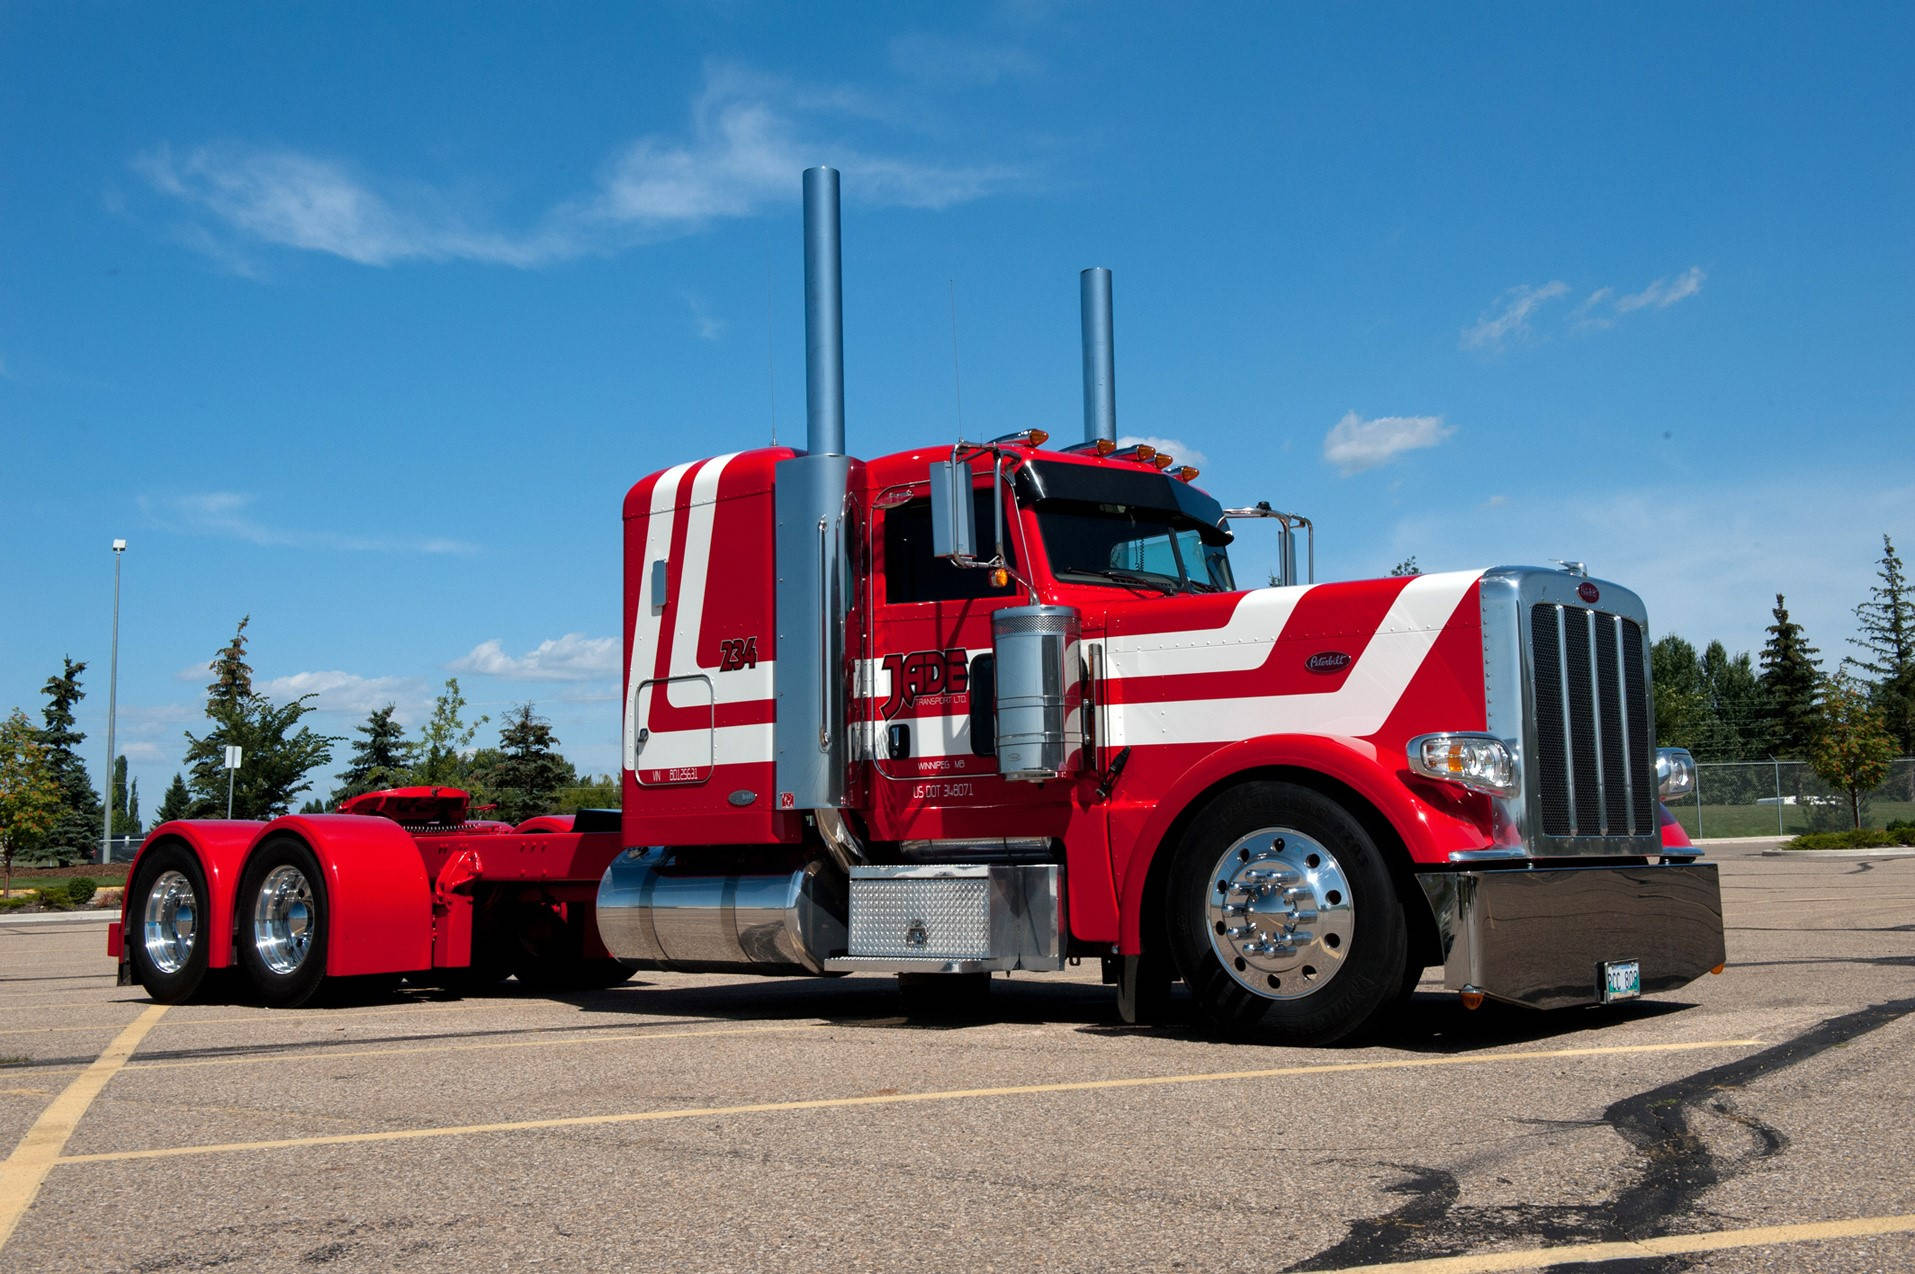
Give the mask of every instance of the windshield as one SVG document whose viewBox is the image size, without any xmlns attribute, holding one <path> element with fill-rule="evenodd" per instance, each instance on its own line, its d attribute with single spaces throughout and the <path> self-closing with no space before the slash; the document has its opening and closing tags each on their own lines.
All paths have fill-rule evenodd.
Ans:
<svg viewBox="0 0 1915 1274">
<path fill-rule="evenodd" d="M 1053 504 L 1038 509 L 1038 520 L 1053 574 L 1061 579 L 1161 588 L 1165 592 L 1218 592 L 1235 590 L 1223 534 L 1178 513 L 1118 504 Z"/>
</svg>

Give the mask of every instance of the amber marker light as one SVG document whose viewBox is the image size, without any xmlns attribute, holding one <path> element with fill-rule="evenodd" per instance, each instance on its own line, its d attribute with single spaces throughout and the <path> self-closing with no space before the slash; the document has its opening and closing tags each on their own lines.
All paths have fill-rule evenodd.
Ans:
<svg viewBox="0 0 1915 1274">
<path fill-rule="evenodd" d="M 1010 573 L 1003 567 L 993 568 L 989 576 L 992 587 L 1001 588 L 1008 586 L 1010 579 Z"/>
<path fill-rule="evenodd" d="M 1050 436 L 1048 432 L 1040 429 L 1032 429 L 1027 431 L 1029 440 L 1029 445 L 1033 447 L 1041 447 L 1048 441 Z"/>
<path fill-rule="evenodd" d="M 1479 990 L 1465 988 L 1459 994 L 1460 1000 L 1464 1009 L 1473 1011 L 1479 1009 L 1485 1001 L 1485 993 Z"/>
<path fill-rule="evenodd" d="M 1722 973 L 1726 967 L 1726 962 L 1724 963 L 1719 963 L 1708 971 L 1713 975 L 1718 975 Z"/>
<path fill-rule="evenodd" d="M 1173 475 L 1186 483 L 1191 482 L 1201 474 L 1198 469 L 1190 465 L 1186 464 L 1173 471 Z"/>
<path fill-rule="evenodd" d="M 1174 456 L 1167 453 L 1158 452 L 1150 458 L 1150 462 L 1159 470 L 1165 470 L 1175 463 Z"/>
</svg>

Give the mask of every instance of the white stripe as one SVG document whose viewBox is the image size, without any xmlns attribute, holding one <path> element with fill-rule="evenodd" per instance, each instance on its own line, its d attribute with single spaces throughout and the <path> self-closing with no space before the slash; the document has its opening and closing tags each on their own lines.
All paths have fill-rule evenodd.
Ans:
<svg viewBox="0 0 1915 1274">
<path fill-rule="evenodd" d="M 1311 733 L 1368 736 L 1379 729 L 1398 703 L 1464 595 L 1480 576 L 1480 571 L 1417 576 L 1401 591 L 1342 685 L 1333 692 L 1110 705 L 1111 746 L 1228 742 L 1274 733 Z M 1115 673 L 1124 677 L 1156 675 L 1155 654 L 1134 652 Z"/>
<path fill-rule="evenodd" d="M 654 484 L 648 520 L 644 555 L 639 565 L 639 598 L 635 612 L 632 647 L 629 658 L 627 688 L 623 704 L 625 719 L 623 746 L 625 769 L 636 768 L 634 700 L 638 683 L 653 676 L 663 613 L 653 596 L 652 562 L 668 558 L 674 524 L 677 492 L 682 478 L 695 461 L 667 469 Z"/>
<path fill-rule="evenodd" d="M 1151 676 L 1241 672 L 1256 669 L 1264 663 L 1301 600 L 1315 585 L 1253 590 L 1242 597 L 1226 625 L 1216 629 L 1182 630 L 1134 636 L 1113 635 L 1106 640 L 1114 676 L 1138 675 L 1117 670 L 1127 658 L 1148 652 Z"/>
</svg>

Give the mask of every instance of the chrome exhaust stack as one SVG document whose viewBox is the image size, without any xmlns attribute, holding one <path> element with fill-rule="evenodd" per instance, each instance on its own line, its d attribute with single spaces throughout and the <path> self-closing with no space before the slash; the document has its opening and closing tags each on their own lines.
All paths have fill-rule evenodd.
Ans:
<svg viewBox="0 0 1915 1274">
<path fill-rule="evenodd" d="M 1094 443 L 1100 439 L 1116 441 L 1114 366 L 1114 336 L 1111 270 L 1097 266 L 1080 272 L 1080 301 L 1082 334 L 1085 443 Z"/>
</svg>

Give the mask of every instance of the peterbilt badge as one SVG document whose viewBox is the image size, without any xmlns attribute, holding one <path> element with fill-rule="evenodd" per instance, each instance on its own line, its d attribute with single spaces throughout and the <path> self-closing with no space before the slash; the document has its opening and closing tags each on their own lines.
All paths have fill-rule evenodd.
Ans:
<svg viewBox="0 0 1915 1274">
<path fill-rule="evenodd" d="M 1586 603 L 1593 604 L 1599 601 L 1600 591 L 1594 583 L 1586 581 L 1578 585 L 1577 591 L 1579 598 Z"/>
<path fill-rule="evenodd" d="M 1306 669 L 1314 673 L 1329 673 L 1339 671 L 1347 667 L 1352 661 L 1352 656 L 1346 653 L 1335 651 L 1326 651 L 1311 655 L 1305 662 Z"/>
</svg>

